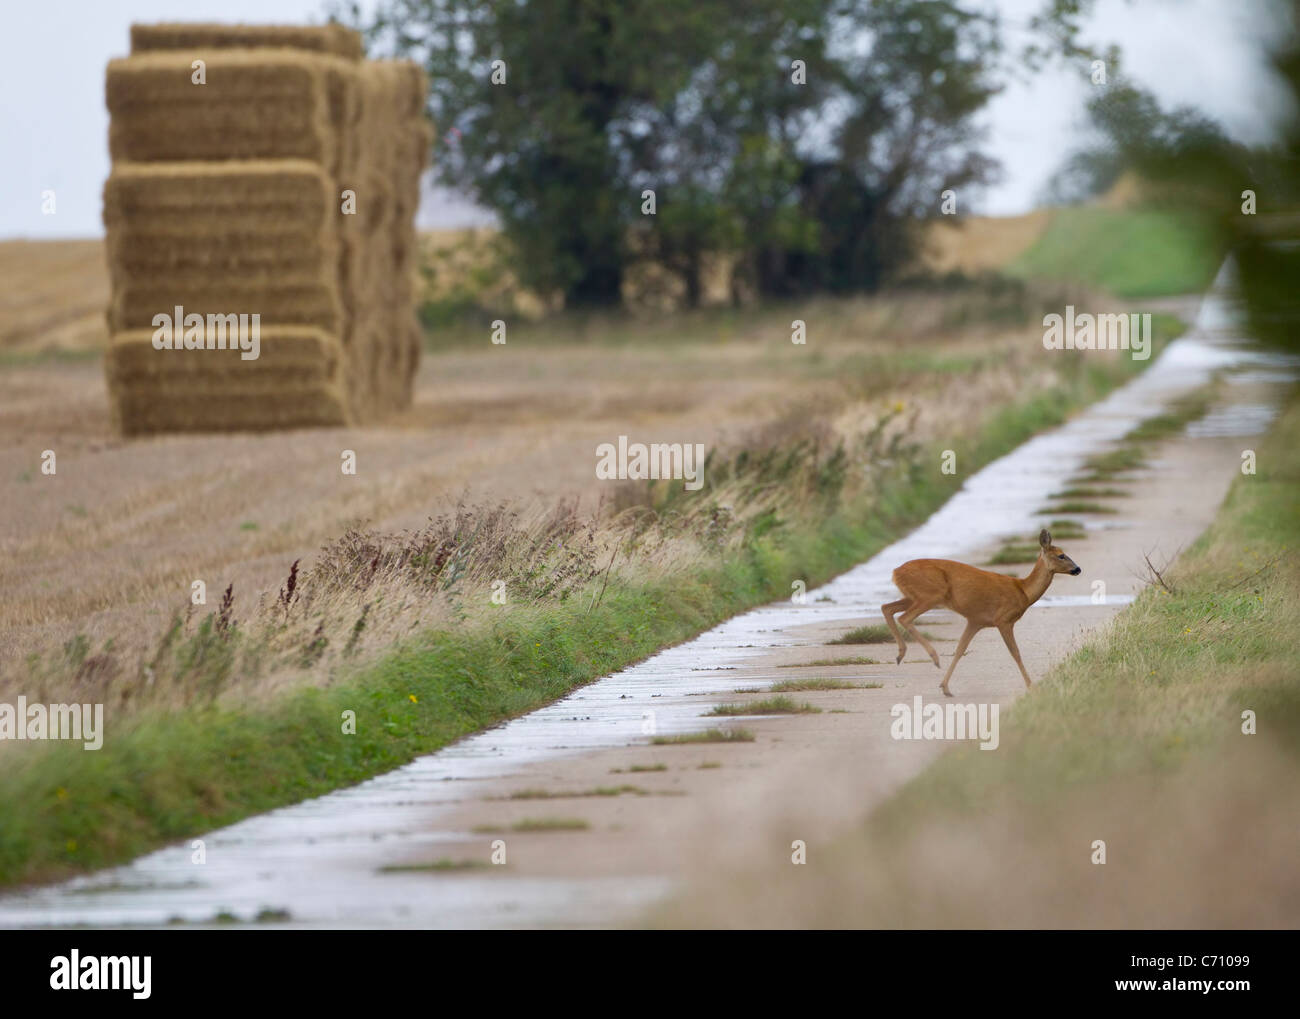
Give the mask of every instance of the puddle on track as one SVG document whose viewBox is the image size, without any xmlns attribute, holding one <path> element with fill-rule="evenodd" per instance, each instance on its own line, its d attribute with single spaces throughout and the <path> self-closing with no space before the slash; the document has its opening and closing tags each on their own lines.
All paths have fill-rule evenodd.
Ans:
<svg viewBox="0 0 1300 1019">
<path fill-rule="evenodd" d="M 53 886 L 0 896 L 0 927 L 161 925 L 177 920 L 208 925 L 222 912 L 247 922 L 266 909 L 288 911 L 287 926 L 458 927 L 608 924 L 629 917 L 671 889 L 667 879 L 619 877 L 583 880 L 513 876 L 509 871 L 448 874 L 377 872 L 385 864 L 446 856 L 445 843 L 463 843 L 471 834 L 439 826 L 450 805 L 477 797 L 482 780 L 527 775 L 531 765 L 564 755 L 643 743 L 642 715 L 652 708 L 660 735 L 707 729 L 707 693 L 725 699 L 726 670 L 773 648 L 803 644 L 792 628 L 815 622 L 859 620 L 894 595 L 889 573 L 899 563 L 920 556 L 960 557 L 1011 536 L 1033 531 L 1046 520 L 1028 508 L 1041 506 L 1057 480 L 1076 472 L 1086 457 L 1125 435 L 1136 423 L 1161 411 L 1168 397 L 1202 383 L 1218 368 L 1244 367 L 1251 382 L 1293 376 L 1295 361 L 1235 348 L 1236 319 L 1223 295 L 1223 273 L 1202 305 L 1195 329 L 1172 345 L 1140 377 L 1055 430 L 1035 438 L 973 475 L 955 496 L 914 532 L 806 597 L 806 604 L 774 603 L 742 614 L 688 642 L 587 686 L 550 705 L 351 788 L 252 818 L 204 836 L 206 864 L 194 866 L 189 843 L 162 849 L 128 864 Z M 1187 433 L 1192 436 L 1253 435 L 1265 430 L 1276 408 L 1247 403 L 1213 413 Z M 1088 596 L 1047 596 L 1042 605 L 1089 604 Z"/>
</svg>

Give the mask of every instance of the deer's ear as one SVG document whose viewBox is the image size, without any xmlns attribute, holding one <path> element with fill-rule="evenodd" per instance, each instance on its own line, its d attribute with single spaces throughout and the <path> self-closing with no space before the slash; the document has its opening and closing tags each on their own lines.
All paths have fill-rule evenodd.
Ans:
<svg viewBox="0 0 1300 1019">
<path fill-rule="evenodd" d="M 1045 528 L 1040 531 L 1039 542 L 1041 547 L 1046 548 L 1051 545 L 1051 536 L 1049 531 Z"/>
</svg>

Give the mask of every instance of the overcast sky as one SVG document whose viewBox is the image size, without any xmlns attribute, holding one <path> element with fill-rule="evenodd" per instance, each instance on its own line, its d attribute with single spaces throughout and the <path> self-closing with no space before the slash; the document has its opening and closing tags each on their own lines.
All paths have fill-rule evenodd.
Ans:
<svg viewBox="0 0 1300 1019">
<path fill-rule="evenodd" d="M 308 23 L 324 20 L 322 0 L 24 0 L 7 5 L 0 49 L 0 238 L 101 236 L 101 190 L 109 169 L 107 149 L 108 118 L 104 103 L 104 68 L 111 57 L 127 55 L 131 22 L 196 21 Z M 1102 0 L 1087 34 L 1090 41 L 1115 42 L 1123 48 L 1127 73 L 1166 103 L 1188 103 L 1204 109 L 1245 141 L 1260 141 L 1280 95 L 1261 66 L 1257 44 L 1269 29 L 1261 23 L 1258 0 Z M 989 151 L 1005 164 L 1005 180 L 972 201 L 969 211 L 1011 215 L 1032 208 L 1044 184 L 1075 142 L 1088 86 L 1075 70 L 1053 69 L 1026 83 L 1013 83 L 988 110 Z M 425 200 L 418 218 L 422 226 L 456 226 L 483 216 L 455 196 L 437 195 Z M 1012 23 L 1022 22 L 1042 0 L 986 0 Z M 41 214 L 41 193 L 52 188 L 56 194 L 56 214 Z"/>
</svg>

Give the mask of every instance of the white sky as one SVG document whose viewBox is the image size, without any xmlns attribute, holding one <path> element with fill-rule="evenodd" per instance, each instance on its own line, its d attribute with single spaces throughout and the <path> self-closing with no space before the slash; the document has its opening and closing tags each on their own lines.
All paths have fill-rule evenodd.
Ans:
<svg viewBox="0 0 1300 1019">
<path fill-rule="evenodd" d="M 102 187 L 109 170 L 103 76 L 108 59 L 128 52 L 130 23 L 138 21 L 317 22 L 324 20 L 325 0 L 16 0 L 5 5 L 0 49 L 0 238 L 100 236 Z M 1204 109 L 1245 141 L 1260 140 L 1280 94 L 1262 69 L 1256 44 L 1269 31 L 1260 18 L 1258 0 L 1101 0 L 1087 36 L 1092 41 L 1120 44 L 1127 73 L 1167 103 L 1187 103 Z M 1073 147 L 1089 85 L 1073 70 L 1053 69 L 1026 83 L 1015 83 L 988 109 L 989 151 L 1004 162 L 1004 181 L 973 199 L 968 211 L 1004 215 L 1031 209 L 1048 177 Z M 483 217 L 453 195 L 427 196 L 418 220 L 425 226 L 458 226 Z M 1042 0 L 986 0 L 1014 22 L 1036 9 Z M 56 214 L 41 214 L 41 193 L 50 188 L 56 192 Z"/>
</svg>

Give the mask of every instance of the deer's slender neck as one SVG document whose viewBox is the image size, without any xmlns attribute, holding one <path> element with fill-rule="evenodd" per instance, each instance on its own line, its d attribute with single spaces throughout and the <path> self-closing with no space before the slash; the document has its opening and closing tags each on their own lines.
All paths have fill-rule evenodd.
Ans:
<svg viewBox="0 0 1300 1019">
<path fill-rule="evenodd" d="M 1035 603 L 1046 591 L 1050 585 L 1053 574 L 1040 554 L 1030 574 L 1018 581 L 1028 600 L 1029 604 Z"/>
</svg>

